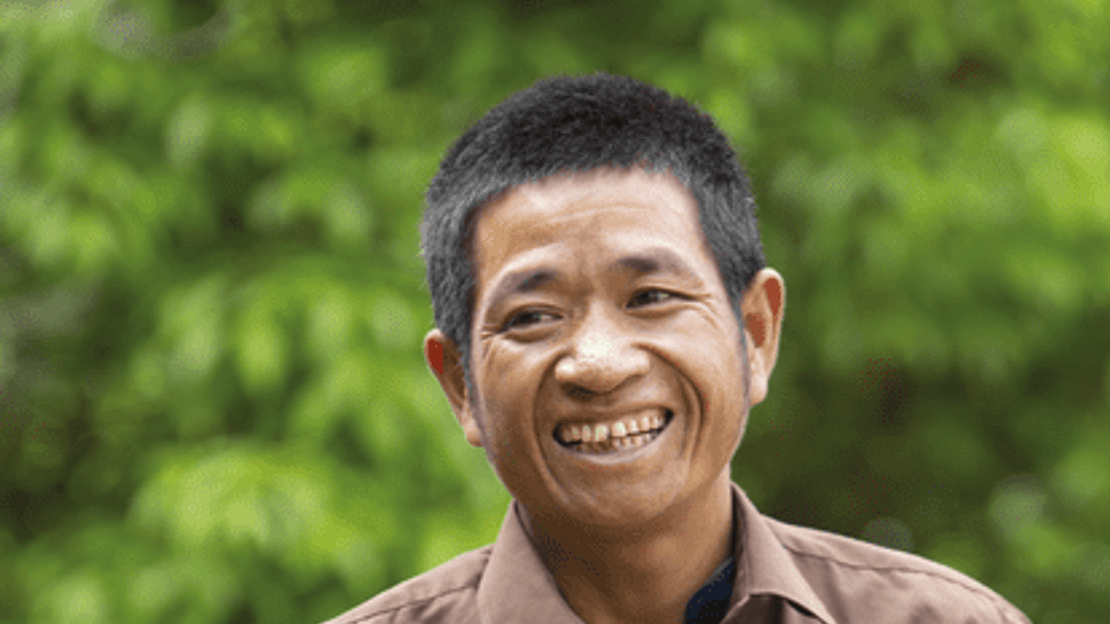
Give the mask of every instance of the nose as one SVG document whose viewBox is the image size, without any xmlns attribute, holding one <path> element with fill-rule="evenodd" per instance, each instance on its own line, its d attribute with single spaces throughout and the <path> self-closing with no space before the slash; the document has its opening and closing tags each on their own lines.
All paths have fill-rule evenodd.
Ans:
<svg viewBox="0 0 1110 624">
<path fill-rule="evenodd" d="M 569 393 L 584 392 L 591 394 L 602 394 L 614 390 L 628 379 L 646 374 L 650 366 L 649 355 L 642 349 L 636 348 L 630 331 L 600 312 L 595 312 L 587 316 L 571 337 L 571 351 L 557 363 L 554 373 L 556 379 Z"/>
</svg>

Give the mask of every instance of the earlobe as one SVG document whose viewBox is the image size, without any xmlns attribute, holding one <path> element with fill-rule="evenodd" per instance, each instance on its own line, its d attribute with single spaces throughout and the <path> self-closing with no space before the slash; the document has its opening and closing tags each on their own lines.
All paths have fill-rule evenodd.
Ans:
<svg viewBox="0 0 1110 624">
<path fill-rule="evenodd" d="M 749 352 L 748 370 L 750 383 L 749 388 L 749 406 L 753 406 L 763 401 L 766 397 L 768 384 L 769 372 L 766 366 L 763 350 L 759 349 L 751 349 Z"/>
<path fill-rule="evenodd" d="M 476 448 L 483 448 L 480 431 L 472 415 L 468 413 L 464 423 L 462 424 L 467 442 L 472 446 Z"/>
</svg>

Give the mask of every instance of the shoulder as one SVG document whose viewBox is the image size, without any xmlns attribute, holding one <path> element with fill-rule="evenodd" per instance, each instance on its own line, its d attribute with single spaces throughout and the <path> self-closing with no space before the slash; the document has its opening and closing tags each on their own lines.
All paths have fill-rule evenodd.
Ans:
<svg viewBox="0 0 1110 624">
<path fill-rule="evenodd" d="M 973 622 L 1007 624 L 1029 624 L 1028 618 L 998 594 L 981 583 L 954 569 L 918 556 L 820 530 L 796 526 L 765 517 L 781 544 L 790 554 L 799 570 L 838 622 L 874 621 L 893 622 Z"/>
<path fill-rule="evenodd" d="M 465 553 L 431 570 L 388 589 L 351 610 L 322 624 L 393 624 L 455 622 L 463 623 L 472 622 L 477 623 L 477 589 L 488 562 L 492 544 L 482 548 Z"/>
</svg>

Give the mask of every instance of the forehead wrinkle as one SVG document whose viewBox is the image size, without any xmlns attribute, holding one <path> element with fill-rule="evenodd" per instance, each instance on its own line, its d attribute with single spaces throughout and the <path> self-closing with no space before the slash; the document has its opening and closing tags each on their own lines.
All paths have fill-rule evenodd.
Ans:
<svg viewBox="0 0 1110 624">
<path fill-rule="evenodd" d="M 556 280 L 560 274 L 556 269 L 545 268 L 532 268 L 513 271 L 503 276 L 491 293 L 489 298 L 492 306 L 497 304 L 500 300 L 512 294 L 533 292 L 539 289 L 549 282 Z"/>
<path fill-rule="evenodd" d="M 697 279 L 697 273 L 692 267 L 671 249 L 661 246 L 653 246 L 646 249 L 635 251 L 622 256 L 614 262 L 613 268 L 625 269 L 639 275 L 644 275 L 656 273 L 670 273 L 680 277 Z"/>
</svg>

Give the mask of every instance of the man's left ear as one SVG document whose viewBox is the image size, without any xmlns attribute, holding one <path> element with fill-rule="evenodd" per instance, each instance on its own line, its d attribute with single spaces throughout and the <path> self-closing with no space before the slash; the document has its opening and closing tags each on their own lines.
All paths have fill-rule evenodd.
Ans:
<svg viewBox="0 0 1110 624">
<path fill-rule="evenodd" d="M 750 389 L 750 405 L 754 405 L 762 401 L 767 395 L 768 383 L 777 359 L 778 349 L 785 303 L 785 285 L 782 276 L 774 269 L 764 268 L 751 279 L 741 304 L 744 330 L 748 343 L 748 354 L 751 384 Z"/>
</svg>

